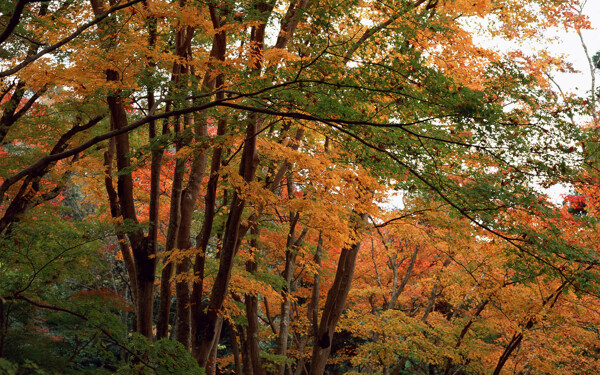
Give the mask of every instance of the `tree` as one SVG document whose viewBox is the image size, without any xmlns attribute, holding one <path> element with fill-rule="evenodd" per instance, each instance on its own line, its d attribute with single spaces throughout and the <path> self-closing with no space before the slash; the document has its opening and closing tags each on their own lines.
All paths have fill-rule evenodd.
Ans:
<svg viewBox="0 0 600 375">
<path fill-rule="evenodd" d="M 518 53 L 506 57 L 477 45 L 465 23 L 477 17 L 495 17 L 486 30 L 501 38 L 534 37 L 550 26 L 582 27 L 586 20 L 572 7 L 574 1 L 509 1 L 499 4 L 489 1 L 412 1 L 335 3 L 326 1 L 252 2 L 119 1 L 15 2 L 0 38 L 5 60 L 1 125 L 6 164 L 0 202 L 8 202 L 0 220 L 0 234 L 9 241 L 28 210 L 59 195 L 75 170 L 93 187 L 103 186 L 115 236 L 128 274 L 137 332 L 152 340 L 155 320 L 157 337 L 166 337 L 173 324 L 176 338 L 208 372 L 214 372 L 224 319 L 233 319 L 236 303 L 244 305 L 246 324 L 227 321 L 226 329 L 239 333 L 245 372 L 259 374 L 270 366 L 261 355 L 265 340 L 259 320 L 278 321 L 274 368 L 284 373 L 291 340 L 287 324 L 293 306 L 304 306 L 313 334 L 302 333 L 297 360 L 310 344 L 309 373 L 322 374 L 334 342 L 334 333 L 345 309 L 359 251 L 368 237 L 369 217 L 379 218 L 377 203 L 387 189 L 401 190 L 437 202 L 553 270 L 565 247 L 562 236 L 547 250 L 543 241 L 547 235 L 511 218 L 521 209 L 547 213 L 552 210 L 535 192 L 532 181 L 553 181 L 567 173 L 577 129 L 561 113 L 560 105 L 541 72 L 561 63 L 549 57 L 540 62 Z M 286 301 L 298 275 L 295 265 L 298 260 L 317 268 L 338 250 L 332 281 L 316 274 L 304 281 L 308 304 Z M 268 250 L 265 234 L 287 232 L 283 251 L 266 265 L 260 261 Z M 266 295 L 282 299 L 277 317 L 259 309 L 259 301 Z M 257 281 L 265 289 L 236 293 L 231 282 L 242 273 L 249 284 Z M 283 273 L 281 286 L 259 279 L 277 268 Z M 154 312 L 155 282 L 161 266 L 159 311 Z M 401 295 L 396 274 L 388 304 Z M 97 170 L 70 169 L 72 164 L 97 166 Z M 436 303 L 437 284 L 432 282 L 430 304 Z M 33 143 L 30 135 L 46 130 L 46 136 Z M 176 320 L 170 320 L 174 284 Z M 304 246 L 316 251 L 298 256 Z"/>
</svg>

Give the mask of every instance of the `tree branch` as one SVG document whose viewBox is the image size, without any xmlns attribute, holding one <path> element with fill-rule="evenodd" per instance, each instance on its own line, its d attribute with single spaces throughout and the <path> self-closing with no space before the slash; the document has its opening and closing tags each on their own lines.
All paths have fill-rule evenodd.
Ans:
<svg viewBox="0 0 600 375">
<path fill-rule="evenodd" d="M 19 71 L 31 63 L 43 56 L 58 49 L 59 48 L 65 45 L 77 37 L 86 30 L 99 23 L 111 14 L 119 10 L 129 7 L 144 0 L 132 0 L 128 2 L 120 5 L 115 5 L 94 19 L 84 24 L 78 28 L 70 35 L 64 38 L 58 42 L 43 49 L 39 52 L 27 58 L 14 67 L 0 72 L 0 78 L 3 77 L 9 76 Z"/>
</svg>

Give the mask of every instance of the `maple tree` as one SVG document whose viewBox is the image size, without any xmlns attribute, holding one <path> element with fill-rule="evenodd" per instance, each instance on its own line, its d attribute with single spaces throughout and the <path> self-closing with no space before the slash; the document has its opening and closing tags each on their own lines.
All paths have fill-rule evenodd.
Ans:
<svg viewBox="0 0 600 375">
<path fill-rule="evenodd" d="M 500 373 L 507 365 L 524 371 L 561 372 L 585 357 L 581 372 L 596 367 L 598 354 L 593 338 L 597 317 L 582 310 L 594 308 L 597 281 L 592 215 L 583 215 L 581 200 L 571 199 L 573 212 L 558 209 L 537 193 L 535 185 L 571 180 L 583 158 L 575 146 L 586 136 L 573 120 L 574 111 L 590 111 L 578 98 L 561 99 L 552 89 L 545 72 L 566 67 L 566 63 L 547 54 L 534 58 L 521 51 L 506 53 L 477 45 L 473 22 L 487 35 L 504 39 L 541 37 L 546 29 L 557 26 L 579 30 L 589 26 L 574 0 L 489 1 L 400 0 L 387 2 L 275 1 L 40 1 L 19 0 L 3 6 L 0 18 L 1 135 L 0 235 L 6 249 L 0 264 L 12 282 L 1 289 L 0 355 L 10 360 L 1 366 L 41 366 L 39 359 L 8 354 L 19 345 L 5 344 L 27 320 L 41 331 L 37 334 L 63 344 L 69 353 L 52 371 L 76 370 L 84 355 L 106 357 L 107 371 L 216 373 L 216 368 L 249 374 L 324 373 L 327 365 L 350 371 L 396 373 Z M 43 330 L 51 325 L 40 321 L 64 314 L 76 322 L 57 323 L 66 334 L 58 338 Z M 386 210 L 386 196 L 394 190 L 405 196 L 403 210 Z M 548 354 L 567 331 L 570 345 L 555 355 Z M 26 319 L 16 320 L 12 306 L 29 311 Z M 101 275 L 103 266 L 111 269 L 112 287 Z M 57 244 L 43 252 L 44 239 Z M 590 199 L 586 211 L 596 212 Z"/>
</svg>

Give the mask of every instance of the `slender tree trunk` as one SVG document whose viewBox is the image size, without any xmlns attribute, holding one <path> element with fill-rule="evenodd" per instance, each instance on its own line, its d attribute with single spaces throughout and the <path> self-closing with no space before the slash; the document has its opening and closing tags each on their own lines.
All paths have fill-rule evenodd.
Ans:
<svg viewBox="0 0 600 375">
<path fill-rule="evenodd" d="M 219 313 L 227 292 L 233 261 L 244 231 L 240 230 L 241 218 L 246 202 L 234 193 L 230 211 L 227 222 L 221 250 L 219 268 L 210 297 L 210 301 L 205 314 L 201 309 L 200 302 L 202 294 L 202 283 L 195 283 L 192 301 L 192 306 L 201 313 L 194 316 L 202 317 L 193 323 L 194 354 L 201 366 L 206 366 L 208 351 L 215 338 L 215 323 L 220 319 Z M 261 125 L 262 121 L 250 116 L 253 121 L 247 128 L 240 170 L 240 174 L 247 183 L 253 180 L 256 166 L 256 134 Z M 250 68 L 255 74 L 260 74 L 262 67 L 262 53 L 264 49 L 265 28 L 275 4 L 259 1 L 255 6 L 264 22 L 258 26 L 252 27 L 251 34 L 252 47 L 254 55 L 258 57 L 254 66 Z M 291 5 L 282 22 L 281 32 L 276 44 L 276 48 L 285 48 L 296 28 L 308 1 L 304 0 L 295 6 Z M 198 255 L 204 259 L 206 249 L 205 245 L 210 237 L 210 228 L 207 221 L 207 229 L 202 231 L 203 235 L 199 243 L 202 253 Z M 222 22 L 215 7 L 209 6 L 211 17 L 215 30 L 222 29 Z M 218 55 L 224 59 L 226 46 L 225 33 L 223 32 L 219 44 Z M 195 272 L 201 279 L 203 274 L 204 260 L 200 260 L 195 268 Z"/>
<path fill-rule="evenodd" d="M 281 305 L 280 322 L 280 327 L 279 329 L 277 354 L 282 357 L 287 357 L 291 310 L 291 305 L 290 294 L 292 290 L 292 284 L 298 248 L 301 244 L 307 232 L 308 228 L 304 228 L 300 235 L 296 239 L 295 234 L 296 227 L 299 219 L 299 214 L 293 211 L 290 215 L 290 227 L 287 238 L 286 247 L 286 258 L 283 278 L 285 279 L 283 301 Z M 291 174 L 287 177 L 288 185 L 288 195 L 293 195 Z M 282 375 L 285 373 L 286 363 L 282 363 L 278 368 L 277 374 Z"/>
<path fill-rule="evenodd" d="M 240 229 L 242 217 L 246 202 L 236 192 L 233 197 L 227 222 L 220 256 L 219 269 L 212 289 L 207 313 L 202 326 L 199 330 L 200 338 L 198 347 L 197 358 L 201 367 L 205 367 L 207 363 L 209 354 L 215 339 L 217 324 L 220 318 L 220 312 L 228 290 L 234 258 L 237 252 L 240 242 Z M 242 159 L 239 173 L 247 183 L 253 180 L 256 166 L 256 131 L 260 124 L 252 118 L 247 127 Z"/>
<path fill-rule="evenodd" d="M 194 277 L 190 301 L 191 315 L 191 326 L 192 354 L 196 359 L 200 359 L 201 333 L 201 328 L 204 323 L 206 314 L 202 303 L 204 272 L 206 259 L 205 259 L 209 241 L 211 237 L 216 207 L 217 191 L 223 147 L 218 143 L 213 150 L 209 179 L 206 191 L 204 205 L 205 209 L 204 218 L 201 229 L 196 238 L 196 248 L 199 250 L 195 257 L 194 266 Z M 222 28 L 221 19 L 218 15 L 214 6 L 210 5 L 209 8 L 212 22 L 215 29 L 221 29 L 213 38 L 213 47 L 210 54 L 218 61 L 224 61 L 225 57 L 227 40 L 226 33 Z M 218 122 L 217 136 L 221 137 L 226 134 L 227 122 L 225 118 L 221 118 Z M 213 87 L 220 88 L 224 85 L 223 75 L 219 74 L 215 79 Z M 219 100 L 225 97 L 223 92 L 219 92 L 215 97 Z"/>
<path fill-rule="evenodd" d="M 19 117 L 17 115 L 17 109 L 25 93 L 25 87 L 26 85 L 24 81 L 19 81 L 16 85 L 14 90 L 8 99 L 5 105 L 4 104 L 4 109 L 0 118 L 0 145 L 4 143 L 5 138 L 13 124 L 16 122 Z"/>
<path fill-rule="evenodd" d="M 179 204 L 180 219 L 176 239 L 176 248 L 184 252 L 191 248 L 190 236 L 192 217 L 206 165 L 206 158 L 207 154 L 205 150 L 195 152 L 187 186 L 183 192 Z M 183 344 L 187 350 L 190 346 L 190 330 L 191 326 L 190 303 L 189 270 L 191 266 L 191 260 L 189 256 L 185 256 L 176 265 L 176 317 L 176 339 Z M 186 60 L 191 59 L 191 42 L 196 28 L 187 26 L 176 33 L 176 54 Z M 193 125 L 197 136 L 206 136 L 206 120 L 198 116 L 194 119 L 196 123 L 192 124 L 192 115 L 184 115 L 184 128 L 182 134 L 184 138 L 181 143 L 188 144 L 192 138 L 191 130 Z M 185 63 L 176 63 L 174 71 L 175 83 L 180 84 L 183 76 L 192 71 Z M 180 6 L 185 5 L 186 0 L 180 0 Z M 186 87 L 179 87 L 177 91 L 183 91 Z M 209 80 L 206 77 L 205 82 Z"/>
<path fill-rule="evenodd" d="M 296 254 L 288 247 L 286 253 L 286 262 L 284 272 L 285 283 L 283 292 L 285 293 L 283 301 L 281 305 L 280 324 L 279 329 L 277 354 L 283 357 L 287 356 L 290 318 L 291 303 L 289 293 L 290 293 L 296 258 Z M 278 366 L 278 374 L 283 375 L 287 364 L 283 363 Z"/>
<path fill-rule="evenodd" d="M 298 361 L 294 375 L 299 375 L 303 373 L 309 373 L 306 370 L 306 362 L 304 354 L 304 351 L 310 337 L 312 337 L 315 343 L 317 340 L 318 320 L 319 302 L 320 280 L 319 271 L 314 276 L 313 286 L 311 292 L 311 298 L 306 312 L 308 321 L 310 322 L 311 331 L 311 335 L 306 335 L 300 338 L 297 346 L 300 357 Z M 321 263 L 321 256 L 323 244 L 323 239 L 322 234 L 320 231 L 314 258 L 315 265 L 320 269 Z"/>
<path fill-rule="evenodd" d="M 107 192 L 111 214 L 112 218 L 119 218 L 121 216 L 117 193 L 114 189 L 113 185 L 112 170 L 112 166 L 114 155 L 115 144 L 114 139 L 110 139 L 107 151 L 104 152 L 105 184 L 105 188 Z M 138 292 L 135 264 L 129 247 L 127 237 L 117 227 L 117 240 L 124 262 L 129 279 L 131 290 L 132 300 L 136 312 L 138 303 L 137 290 Z"/>
<path fill-rule="evenodd" d="M 356 258 L 362 242 L 358 240 L 353 244 L 348 246 L 342 250 L 339 260 L 333 284 L 328 293 L 323 312 L 316 336 L 316 341 L 314 344 L 309 375 L 320 375 L 324 373 L 326 363 L 331 350 L 331 346 L 335 329 L 345 307 L 345 303 L 350 289 L 355 267 Z M 367 214 L 363 214 L 360 219 L 363 223 L 367 218 Z"/>
<path fill-rule="evenodd" d="M 138 290 L 136 294 L 138 299 L 136 315 L 137 319 L 137 332 L 149 338 L 152 338 L 153 297 L 155 272 L 155 261 L 153 249 L 148 247 L 148 240 L 140 228 L 136 228 L 127 233 L 131 247 L 135 264 L 136 278 Z M 119 174 L 117 180 L 117 193 L 119 200 L 122 218 L 137 226 L 138 222 L 134 204 L 133 189 L 133 180 L 131 176 L 129 154 L 130 150 L 128 132 L 115 137 L 117 168 Z M 108 95 L 107 100 L 110 112 L 111 122 L 111 128 L 119 129 L 128 125 L 123 100 L 119 95 Z M 107 70 L 107 81 L 119 81 L 118 72 L 111 70 Z"/>
<path fill-rule="evenodd" d="M 168 257 L 176 245 L 180 222 L 181 199 L 183 188 L 183 181 L 185 170 L 185 160 L 179 158 L 175 164 L 175 168 L 172 183 L 169 216 L 169 221 L 167 231 L 167 235 L 164 252 L 165 256 Z M 161 276 L 160 293 L 159 310 L 157 326 L 157 339 L 168 337 L 172 294 L 172 285 L 171 281 L 174 265 L 169 259 L 165 258 Z M 174 119 L 173 126 L 176 137 L 180 133 L 179 117 Z M 168 134 L 168 126 L 166 122 L 163 133 Z M 176 141 L 176 150 L 181 149 L 181 144 Z"/>
<path fill-rule="evenodd" d="M 260 344 L 258 316 L 258 296 L 255 294 L 245 294 L 246 316 L 248 323 L 246 328 L 249 353 L 251 366 L 255 375 L 263 375 L 264 373 L 260 357 Z M 252 230 L 252 239 L 250 244 L 252 249 L 252 258 L 246 262 L 246 271 L 253 275 L 257 270 L 257 264 L 255 259 L 260 251 L 259 248 L 258 239 L 260 232 L 258 228 L 254 227 Z"/>
<path fill-rule="evenodd" d="M 499 375 L 502 369 L 508 360 L 510 356 L 514 351 L 514 350 L 518 348 L 523 338 L 523 333 L 519 333 L 514 335 L 502 354 L 499 359 L 496 367 L 492 375 Z M 529 324 L 531 321 L 527 323 Z"/>
<path fill-rule="evenodd" d="M 245 334 L 245 330 L 243 326 L 238 326 L 238 331 L 240 336 L 241 346 L 242 351 L 241 352 L 242 356 L 243 372 L 244 375 L 254 375 L 251 364 L 249 351 L 248 344 Z"/>
<path fill-rule="evenodd" d="M 181 236 L 179 234 L 182 225 L 183 183 L 186 159 L 177 159 L 172 188 L 169 221 L 165 251 L 168 256 L 175 247 L 180 247 Z M 171 279 L 175 268 L 172 262 L 166 260 L 161 275 L 161 293 L 157 326 L 157 338 L 166 337 L 168 333 L 172 294 L 171 285 Z M 191 27 L 183 27 L 175 34 L 175 54 L 183 61 L 190 59 L 191 55 L 191 42 L 195 29 Z M 171 81 L 173 88 L 170 93 L 179 92 L 184 88 L 180 87 L 183 77 L 190 71 L 185 63 L 175 62 L 172 68 Z M 177 152 L 185 144 L 181 137 L 185 131 L 185 127 L 190 125 L 190 118 L 188 114 L 184 119 L 184 130 L 179 127 L 179 118 L 175 119 L 174 126 L 175 135 L 180 137 L 175 142 Z M 189 334 L 182 338 L 185 347 L 189 347 Z M 168 134 L 167 121 L 163 130 L 163 134 Z M 185 0 L 180 0 L 178 5 L 185 6 Z M 167 111 L 173 103 L 167 102 Z M 179 331 L 175 334 L 179 341 Z M 183 315 L 178 313 L 177 322 L 179 322 L 179 316 Z M 180 293 L 184 293 L 182 289 L 179 285 Z M 183 263 L 189 263 L 189 260 L 184 260 Z M 185 272 L 185 267 L 180 272 Z"/>
<path fill-rule="evenodd" d="M 190 233 L 191 235 L 192 216 L 196 206 L 197 196 L 198 196 L 206 167 L 207 159 L 207 150 L 202 149 L 194 156 L 188 184 L 183 194 L 181 201 L 181 217 L 177 239 L 177 248 L 183 251 L 191 249 Z M 176 285 L 177 303 L 177 339 L 188 349 L 190 345 L 191 314 L 190 305 L 190 284 L 187 278 L 191 265 L 191 261 L 189 257 L 185 257 L 177 266 L 178 281 Z M 196 132 L 199 137 L 206 137 L 207 133 L 206 118 L 196 118 Z"/>
<path fill-rule="evenodd" d="M 0 145 L 5 144 L 5 139 L 10 129 L 21 117 L 27 113 L 32 106 L 46 90 L 46 86 L 40 89 L 32 95 L 27 98 L 25 104 L 19 106 L 26 92 L 26 82 L 22 80 L 18 80 L 16 84 L 12 82 L 8 87 L 0 96 L 0 102 L 4 102 L 5 96 L 14 88 L 9 98 L 7 99 L 0 117 Z M 47 15 L 49 2 L 42 2 L 39 8 L 38 15 L 43 16 Z M 41 46 L 31 44 L 27 53 L 27 58 L 36 54 Z"/>
<path fill-rule="evenodd" d="M 235 374 L 242 374 L 242 365 L 240 357 L 240 351 L 237 336 L 235 332 L 235 326 L 230 322 L 228 322 L 228 326 L 233 355 L 234 360 L 234 364 Z"/>
<path fill-rule="evenodd" d="M 246 327 L 247 337 L 248 352 L 251 366 L 255 375 L 263 375 L 264 371 L 262 366 L 262 362 L 260 358 L 260 349 L 259 342 L 260 344 L 258 316 L 258 299 L 256 295 L 246 294 L 245 298 L 246 310 L 246 317 L 248 321 L 248 326 Z"/>
<path fill-rule="evenodd" d="M 219 177 L 218 173 L 221 163 L 222 151 L 222 147 L 218 146 L 213 151 L 211 166 L 211 170 L 205 197 L 205 208 L 204 219 L 201 230 L 196 239 L 196 245 L 198 252 L 195 258 L 194 267 L 194 279 L 191 300 L 192 325 L 191 329 L 193 346 L 192 344 L 193 357 L 198 358 L 200 339 L 200 328 L 204 322 L 205 314 L 202 302 L 204 273 L 206 258 L 206 253 L 211 235 L 214 220 L 217 191 Z M 224 135 L 227 124 L 225 120 L 220 120 L 217 133 L 219 136 Z"/>
<path fill-rule="evenodd" d="M 127 233 L 132 252 L 133 260 L 135 264 L 135 276 L 137 287 L 136 296 L 137 300 L 136 311 L 136 328 L 137 332 L 151 339 L 153 335 L 152 326 L 155 270 L 156 266 L 155 254 L 155 248 L 149 245 L 148 239 L 138 224 L 133 193 L 133 181 L 129 156 L 130 149 L 129 142 L 129 133 L 125 133 L 115 137 L 115 151 L 118 175 L 117 180 L 117 194 L 120 212 L 124 220 L 136 227 Z M 128 125 L 124 99 L 118 91 L 107 96 L 107 102 L 109 110 L 111 129 L 120 129 Z M 114 16 L 110 16 L 105 23 L 98 26 L 100 34 L 106 34 L 114 23 Z M 106 69 L 106 80 L 110 82 L 120 82 L 120 76 L 118 72 L 111 69 Z M 100 0 L 90 0 L 95 15 L 101 14 L 104 10 L 104 2 Z"/>
<path fill-rule="evenodd" d="M 218 348 L 219 340 L 221 332 L 223 320 L 221 319 L 218 324 L 217 327 L 216 339 L 212 346 L 210 354 L 206 368 L 207 375 L 216 375 L 217 366 L 217 360 Z"/>
<path fill-rule="evenodd" d="M 150 183 L 149 221 L 147 238 L 149 253 L 155 255 L 158 253 L 158 232 L 160 224 L 160 200 L 161 194 L 160 190 L 162 165 L 164 150 L 162 147 L 151 152 Z M 156 19 L 151 17 L 147 24 L 149 31 L 149 37 L 148 44 L 150 48 L 154 47 L 157 38 Z M 155 142 L 158 136 L 156 120 L 152 120 L 149 125 L 149 142 Z M 154 87 L 150 86 L 148 89 L 148 113 L 152 110 L 155 105 Z M 147 66 L 153 70 L 157 65 L 151 60 Z M 156 259 L 151 266 L 155 269 L 152 272 L 154 276 L 156 269 Z M 154 300 L 154 293 L 152 289 L 152 295 L 151 299 Z"/>
</svg>

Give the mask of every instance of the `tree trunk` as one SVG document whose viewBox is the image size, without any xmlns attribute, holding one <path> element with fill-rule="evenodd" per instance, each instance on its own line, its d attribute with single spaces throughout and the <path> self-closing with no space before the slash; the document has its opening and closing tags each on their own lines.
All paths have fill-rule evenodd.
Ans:
<svg viewBox="0 0 600 375">
<path fill-rule="evenodd" d="M 207 150 L 204 149 L 196 152 L 193 161 L 188 184 L 182 196 L 181 203 L 181 217 L 177 239 L 177 249 L 184 251 L 189 250 L 191 246 L 190 238 L 193 213 L 196 207 L 197 195 L 198 197 L 206 167 L 207 159 Z M 179 277 L 176 285 L 177 303 L 177 340 L 181 342 L 188 350 L 190 346 L 191 313 L 190 306 L 190 286 L 188 276 L 191 264 L 191 258 L 187 257 L 177 264 L 177 274 Z M 207 131 L 206 118 L 196 118 L 196 132 L 199 137 L 207 137 Z"/>
<path fill-rule="evenodd" d="M 159 309 L 157 327 L 157 339 L 168 337 L 172 294 L 171 280 L 174 266 L 172 262 L 167 258 L 176 245 L 180 222 L 181 199 L 183 188 L 183 181 L 185 170 L 185 160 L 179 158 L 176 162 L 171 190 L 170 211 L 166 242 L 164 251 L 165 257 L 163 268 L 161 274 L 160 294 Z M 179 118 L 174 118 L 174 131 L 177 136 L 180 130 L 179 122 Z M 176 150 L 180 149 L 181 145 L 176 142 Z M 164 133 L 168 133 L 168 128 L 165 128 Z"/>
<path fill-rule="evenodd" d="M 115 137 L 117 168 L 118 172 L 117 185 L 117 194 L 123 219 L 133 224 L 136 228 L 127 233 L 131 247 L 134 260 L 137 284 L 138 289 L 136 294 L 138 301 L 136 308 L 137 326 L 137 332 L 149 338 L 153 337 L 152 325 L 154 280 L 155 276 L 155 254 L 148 245 L 148 241 L 141 228 L 137 227 L 138 224 L 133 195 L 133 180 L 131 175 L 129 155 L 130 149 L 128 132 Z M 127 126 L 127 119 L 122 98 L 117 94 L 111 94 L 107 98 L 110 113 L 111 125 L 112 129 L 120 129 Z M 119 81 L 119 74 L 115 71 L 109 69 L 106 74 L 108 81 Z"/>
<path fill-rule="evenodd" d="M 157 338 L 160 339 L 168 336 L 172 294 L 171 285 L 171 280 L 173 272 L 173 263 L 165 258 L 162 272 L 161 273 L 160 296 L 158 320 L 157 325 Z M 177 166 L 176 162 L 175 174 L 173 180 L 171 195 L 171 205 L 170 216 L 164 253 L 167 257 L 171 252 L 174 249 L 180 220 L 179 205 L 182 190 L 183 178 L 183 169 Z"/>
<path fill-rule="evenodd" d="M 195 257 L 194 266 L 194 277 L 190 301 L 191 315 L 191 326 L 192 354 L 196 359 L 200 359 L 201 335 L 201 330 L 205 320 L 206 315 L 202 302 L 205 259 L 209 241 L 211 237 L 216 206 L 217 191 L 223 148 L 219 143 L 214 148 L 212 156 L 210 174 L 205 196 L 205 207 L 204 218 L 201 229 L 196 238 L 196 248 L 199 250 Z M 226 45 L 227 42 L 225 30 L 222 29 L 213 36 L 213 47 L 210 53 L 217 61 L 225 61 Z M 214 7 L 210 4 L 209 8 L 212 22 L 215 29 L 221 28 L 221 20 Z M 217 137 L 225 135 L 227 127 L 227 122 L 225 118 L 221 118 L 218 122 Z M 224 75 L 220 74 L 215 77 L 213 87 L 220 88 L 224 85 Z M 225 97 L 223 92 L 220 92 L 215 95 L 218 100 Z"/>
<path fill-rule="evenodd" d="M 228 322 L 228 326 L 232 348 L 234 363 L 235 374 L 242 374 L 242 363 L 241 363 L 239 347 L 236 333 L 235 332 L 235 326 L 230 322 Z"/>
<path fill-rule="evenodd" d="M 207 313 L 202 325 L 198 331 L 200 337 L 197 354 L 197 358 L 201 367 L 205 367 L 216 335 L 217 322 L 219 321 L 222 307 L 228 290 L 234 258 L 240 245 L 240 228 L 246 201 L 235 192 L 233 197 L 227 222 L 220 256 L 219 269 L 212 289 Z M 257 130 L 260 126 L 260 122 L 252 117 L 247 126 L 242 158 L 239 173 L 246 182 L 251 182 L 254 177 L 257 162 L 256 155 L 256 136 Z"/>
<path fill-rule="evenodd" d="M 286 247 L 286 256 L 284 272 L 283 276 L 285 281 L 283 293 L 283 301 L 281 305 L 280 324 L 278 339 L 277 354 L 282 357 L 287 357 L 289 329 L 291 312 L 291 302 L 289 294 L 291 293 L 295 266 L 297 255 L 297 250 L 306 235 L 308 228 L 304 228 L 301 234 L 296 239 L 295 231 L 299 218 L 299 214 L 293 211 L 290 215 L 290 227 L 287 238 Z M 285 362 L 278 366 L 278 375 L 284 375 L 286 367 Z M 288 174 L 288 195 L 292 195 L 292 179 Z"/>
<path fill-rule="evenodd" d="M 348 246 L 342 250 L 339 260 L 333 284 L 328 293 L 320 322 L 315 339 L 310 368 L 309 375 L 320 375 L 324 373 L 325 368 L 330 351 L 334 333 L 338 322 L 344 309 L 346 300 L 350 289 L 355 267 L 356 258 L 362 242 L 358 240 L 353 244 Z M 363 214 L 360 219 L 364 222 L 367 218 L 367 214 Z"/>
<path fill-rule="evenodd" d="M 152 325 L 155 270 L 156 264 L 154 248 L 149 242 L 143 231 L 138 224 L 133 193 L 133 182 L 129 157 L 130 148 L 129 143 L 129 132 L 115 136 L 115 150 L 118 176 L 117 181 L 117 195 L 122 219 L 135 227 L 127 233 L 132 252 L 133 260 L 135 264 L 135 275 L 129 275 L 135 277 L 137 283 L 136 327 L 137 332 L 152 340 L 153 334 Z M 119 91 L 107 95 L 107 101 L 110 117 L 111 128 L 116 130 L 127 126 L 127 118 L 124 101 Z M 106 69 L 106 80 L 110 82 L 120 82 L 120 76 L 118 72 L 111 69 Z M 90 0 L 95 15 L 101 14 L 105 8 L 102 0 Z M 106 34 L 109 30 L 114 17 L 109 17 L 106 24 L 98 25 L 99 33 Z"/>
<path fill-rule="evenodd" d="M 250 360 L 254 375 L 263 375 L 264 373 L 260 357 L 260 344 L 258 316 L 258 298 L 256 294 L 245 294 L 246 316 L 249 324 L 246 329 L 247 335 L 248 349 Z M 246 271 L 253 275 L 257 270 L 257 264 L 255 260 L 259 251 L 258 237 L 260 236 L 260 232 L 258 228 L 254 227 L 252 230 L 252 239 L 250 244 L 252 249 L 252 258 L 246 262 Z"/>
<path fill-rule="evenodd" d="M 244 327 L 238 325 L 238 331 L 240 335 L 242 353 L 243 375 L 254 375 L 250 361 L 250 357 L 247 339 L 246 339 Z"/>
<path fill-rule="evenodd" d="M 169 255 L 172 250 L 176 247 L 181 249 L 179 241 L 184 241 L 179 233 L 185 225 L 182 211 L 185 198 L 185 192 L 182 193 L 186 159 L 177 159 L 172 188 L 169 223 L 165 248 L 165 254 Z M 161 294 L 157 327 L 157 338 L 167 337 L 172 296 L 171 285 L 171 278 L 173 274 L 174 265 L 170 261 L 166 261 L 161 276 Z M 191 42 L 195 29 L 191 27 L 184 27 L 177 31 L 175 38 L 175 55 L 184 60 L 188 60 L 191 56 Z M 174 88 L 171 93 L 181 91 L 181 79 L 189 71 L 188 67 L 180 62 L 175 62 L 172 68 L 171 81 Z M 174 128 L 176 136 L 183 135 L 186 131 L 185 127 L 190 125 L 191 121 L 188 114 L 184 118 L 184 128 L 180 130 L 178 117 L 175 121 Z M 175 143 L 177 152 L 185 145 L 183 139 L 179 138 Z M 189 347 L 189 334 L 183 334 L 182 341 L 185 347 Z M 177 312 L 177 323 L 182 322 L 180 317 L 190 315 L 183 312 Z M 182 270 L 178 264 L 179 273 L 187 273 L 188 265 L 184 265 Z M 185 293 L 185 287 L 177 284 L 175 288 L 179 288 L 179 294 Z M 190 298 L 182 296 L 183 302 L 187 307 Z M 168 127 L 163 128 L 163 134 L 168 134 Z M 176 336 L 179 341 L 180 333 L 176 327 Z M 167 111 L 173 103 L 167 102 Z M 185 4 L 185 0 L 180 0 L 181 7 Z M 184 318 L 187 323 L 189 327 L 189 318 Z M 186 258 L 183 263 L 190 263 Z"/>
<path fill-rule="evenodd" d="M 311 329 L 311 336 L 313 337 L 313 341 L 316 342 L 318 325 L 319 298 L 320 284 L 320 278 L 319 271 L 314 276 L 313 286 L 311 292 L 311 297 L 307 311 L 307 318 L 310 323 Z M 304 352 L 309 338 L 308 334 L 299 340 L 298 346 L 298 350 L 300 357 L 299 361 L 298 361 L 294 375 L 299 375 L 303 373 L 307 373 Z M 321 257 L 323 242 L 322 232 L 320 232 L 314 258 L 315 265 L 320 269 L 321 263 Z"/>
<path fill-rule="evenodd" d="M 217 369 L 217 361 L 218 347 L 222 326 L 222 319 L 218 322 L 217 328 L 216 339 L 212 346 L 210 354 L 206 368 L 206 375 L 216 375 Z"/>
</svg>

